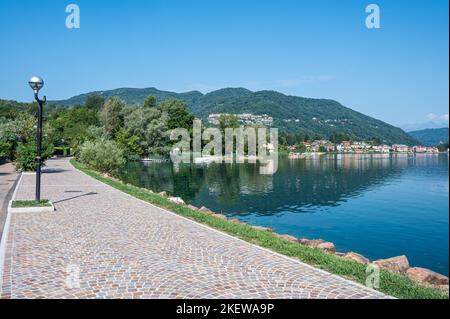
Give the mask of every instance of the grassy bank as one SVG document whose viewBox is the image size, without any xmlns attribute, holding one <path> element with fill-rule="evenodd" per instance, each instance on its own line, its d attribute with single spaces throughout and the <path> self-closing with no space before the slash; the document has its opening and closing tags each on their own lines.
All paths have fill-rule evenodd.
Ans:
<svg viewBox="0 0 450 319">
<path fill-rule="evenodd" d="M 73 160 L 71 162 L 74 167 L 82 171 L 88 175 L 104 183 L 135 197 L 155 205 L 169 210 L 180 215 L 204 224 L 249 242 L 269 249 L 284 255 L 297 258 L 301 261 L 308 264 L 362 284 L 364 285 L 367 277 L 366 270 L 366 266 L 339 257 L 335 255 L 325 253 L 317 249 L 308 247 L 282 239 L 268 231 L 258 230 L 246 224 L 237 224 L 191 209 L 186 206 L 173 203 L 166 198 L 141 188 L 123 183 L 117 180 L 106 177 L 96 172 Z M 384 293 L 398 298 L 415 299 L 447 299 L 448 295 L 439 290 L 420 286 L 412 281 L 405 277 L 382 270 L 380 272 L 380 291 Z"/>
</svg>

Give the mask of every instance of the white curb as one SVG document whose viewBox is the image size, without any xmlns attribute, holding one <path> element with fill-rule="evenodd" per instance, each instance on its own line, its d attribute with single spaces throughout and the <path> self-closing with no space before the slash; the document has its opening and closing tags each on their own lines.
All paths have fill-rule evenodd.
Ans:
<svg viewBox="0 0 450 319">
<path fill-rule="evenodd" d="M 49 201 L 50 206 L 40 207 L 26 207 L 14 208 L 12 207 L 13 199 L 9 201 L 8 209 L 8 213 L 40 213 L 53 212 L 56 210 L 52 202 Z"/>
</svg>

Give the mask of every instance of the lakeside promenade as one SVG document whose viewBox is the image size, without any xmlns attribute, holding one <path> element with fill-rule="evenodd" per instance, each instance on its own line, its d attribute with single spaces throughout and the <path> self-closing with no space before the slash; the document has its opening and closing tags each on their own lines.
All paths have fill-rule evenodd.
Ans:
<svg viewBox="0 0 450 319">
<path fill-rule="evenodd" d="M 321 298 L 387 298 L 383 294 L 300 262 L 245 242 L 132 197 L 85 175 L 71 166 L 67 158 L 48 160 L 42 177 L 43 197 L 51 200 L 56 208 L 56 212 L 31 214 L 15 213 L 9 215 L 9 226 L 5 229 L 7 241 L 2 244 L 0 251 L 0 267 L 3 271 L 0 281 L 0 298 Z M 17 187 L 16 199 L 33 199 L 35 176 L 24 174 Z"/>
</svg>

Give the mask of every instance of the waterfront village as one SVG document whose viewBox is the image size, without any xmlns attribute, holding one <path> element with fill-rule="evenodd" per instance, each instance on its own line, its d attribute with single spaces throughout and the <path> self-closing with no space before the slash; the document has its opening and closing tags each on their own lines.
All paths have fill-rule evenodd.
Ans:
<svg viewBox="0 0 450 319">
<path fill-rule="evenodd" d="M 436 154 L 440 152 L 437 147 L 417 146 L 410 147 L 410 146 L 401 144 L 387 145 L 375 145 L 371 142 L 359 141 L 343 141 L 336 144 L 328 140 L 314 140 L 287 147 L 290 158 L 303 158 L 309 155 L 312 155 L 328 153 L 347 153 L 352 154 L 375 153 L 387 154 L 392 153 L 415 154 Z M 245 114 L 235 114 L 242 125 L 252 125 L 271 126 L 275 120 L 272 117 L 266 114 L 258 115 L 243 113 Z M 215 125 L 219 125 L 220 116 L 225 114 L 210 114 L 208 118 L 208 123 Z M 269 143 L 269 148 L 273 145 Z"/>
<path fill-rule="evenodd" d="M 400 144 L 388 145 L 373 145 L 372 143 L 361 141 L 342 141 L 341 143 L 335 144 L 328 140 L 313 140 L 315 141 L 301 143 L 302 152 L 298 152 L 299 146 L 288 146 L 289 154 L 289 158 L 303 158 L 309 154 L 340 153 L 358 154 L 373 153 L 389 154 L 390 153 L 413 154 L 435 154 L 439 153 L 439 149 L 437 147 L 415 146 L 411 147 L 407 145 Z"/>
</svg>

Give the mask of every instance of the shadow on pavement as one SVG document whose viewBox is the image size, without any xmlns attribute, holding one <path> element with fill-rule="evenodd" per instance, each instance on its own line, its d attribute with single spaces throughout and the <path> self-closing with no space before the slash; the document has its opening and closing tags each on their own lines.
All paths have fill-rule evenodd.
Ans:
<svg viewBox="0 0 450 319">
<path fill-rule="evenodd" d="M 95 192 L 90 192 L 85 194 L 75 196 L 61 200 L 53 202 L 53 204 L 55 204 L 68 201 L 82 197 L 95 195 L 99 194 Z"/>
</svg>

